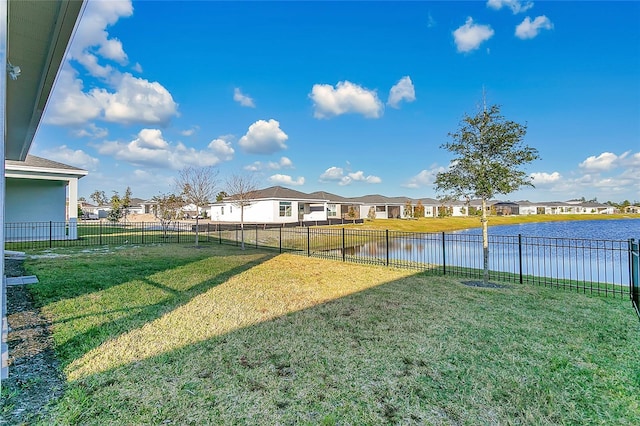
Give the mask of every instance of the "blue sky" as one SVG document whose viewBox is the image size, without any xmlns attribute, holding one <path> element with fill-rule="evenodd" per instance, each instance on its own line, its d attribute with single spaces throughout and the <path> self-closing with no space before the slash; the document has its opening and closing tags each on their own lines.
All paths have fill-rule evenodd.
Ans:
<svg viewBox="0 0 640 426">
<path fill-rule="evenodd" d="M 322 190 L 349 197 L 377 193 L 390 196 L 435 197 L 434 176 L 447 167 L 452 155 L 440 147 L 457 128 L 464 114 L 475 114 L 485 91 L 487 103 L 501 105 L 504 117 L 529 126 L 524 142 L 538 149 L 541 158 L 525 168 L 536 185 L 501 198 L 546 201 L 586 197 L 605 201 L 640 200 L 640 2 L 569 2 L 496 0 L 467 2 L 324 2 L 103 1 L 89 0 L 30 153 L 86 169 L 90 173 L 80 181 L 79 195 L 87 197 L 95 190 L 123 192 L 129 185 L 135 197 L 146 198 L 173 191 L 178 171 L 186 166 L 216 166 L 221 186 L 230 174 L 254 173 L 260 187 L 282 185 L 305 192 Z"/>
</svg>

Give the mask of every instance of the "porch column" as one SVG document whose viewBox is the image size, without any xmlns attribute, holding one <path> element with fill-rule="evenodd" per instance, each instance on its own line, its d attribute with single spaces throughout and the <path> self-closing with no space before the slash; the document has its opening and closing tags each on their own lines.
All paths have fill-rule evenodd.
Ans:
<svg viewBox="0 0 640 426">
<path fill-rule="evenodd" d="M 68 239 L 77 239 L 77 221 L 78 199 L 78 178 L 70 178 L 68 184 L 68 215 L 67 213 L 69 229 L 68 234 Z"/>
</svg>

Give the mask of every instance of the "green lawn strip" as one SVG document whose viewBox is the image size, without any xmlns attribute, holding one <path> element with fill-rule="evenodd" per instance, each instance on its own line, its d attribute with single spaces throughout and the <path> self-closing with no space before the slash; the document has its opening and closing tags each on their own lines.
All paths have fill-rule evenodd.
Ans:
<svg viewBox="0 0 640 426">
<path fill-rule="evenodd" d="M 634 424 L 640 416 L 640 344 L 640 328 L 627 302 L 512 283 L 501 289 L 469 288 L 452 279 L 395 269 L 289 255 L 272 256 L 271 252 L 242 252 L 226 245 L 199 249 L 171 245 L 167 254 L 165 247 L 128 249 L 101 255 L 83 255 L 28 261 L 29 271 L 38 275 L 42 283 L 29 288 L 52 322 L 57 349 L 70 339 L 78 349 L 58 351 L 69 381 L 66 393 L 43 424 L 385 424 Z M 87 268 L 106 278 L 104 286 L 86 281 Z M 121 272 L 109 272 L 124 261 Z M 104 335 L 86 332 L 99 328 Z"/>
<path fill-rule="evenodd" d="M 405 219 L 366 219 L 363 224 L 356 224 L 334 225 L 338 227 L 374 230 L 390 230 L 412 232 L 446 232 L 481 227 L 480 217 L 465 217 L 423 218 L 409 220 Z M 489 216 L 489 227 L 493 226 L 548 222 L 568 221 L 591 220 L 634 219 L 640 218 L 640 215 L 616 214 L 607 215 L 601 214 L 559 214 L 557 215 L 535 215 Z"/>
</svg>

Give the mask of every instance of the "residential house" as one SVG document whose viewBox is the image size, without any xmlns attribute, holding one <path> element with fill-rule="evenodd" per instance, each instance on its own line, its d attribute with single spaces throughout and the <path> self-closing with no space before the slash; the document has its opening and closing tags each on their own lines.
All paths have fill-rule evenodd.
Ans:
<svg viewBox="0 0 640 426">
<path fill-rule="evenodd" d="M 263 223 L 282 224 L 311 221 L 326 221 L 328 216 L 327 212 L 329 201 L 322 198 L 316 198 L 308 194 L 279 186 L 275 186 L 253 192 L 251 199 L 246 201 L 244 206 L 243 221 L 247 223 Z M 210 219 L 217 222 L 239 223 L 241 219 L 241 207 L 238 201 L 231 195 L 218 202 L 211 204 L 210 211 Z"/>
<path fill-rule="evenodd" d="M 27 155 L 24 161 L 5 160 L 5 224 L 33 223 L 32 228 L 26 233 L 23 225 L 6 227 L 5 241 L 13 241 L 27 237 L 31 240 L 44 240 L 53 239 L 60 240 L 77 238 L 78 188 L 78 180 L 88 174 L 86 170 L 31 155 Z M 64 222 L 69 221 L 67 226 L 44 227 L 35 224 L 50 222 Z"/>
</svg>

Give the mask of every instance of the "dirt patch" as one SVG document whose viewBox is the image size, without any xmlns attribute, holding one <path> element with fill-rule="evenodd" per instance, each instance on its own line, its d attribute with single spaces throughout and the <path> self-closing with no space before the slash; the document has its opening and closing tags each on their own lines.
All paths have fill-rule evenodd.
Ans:
<svg viewBox="0 0 640 426">
<path fill-rule="evenodd" d="M 65 382 L 54 354 L 49 323 L 34 306 L 32 297 L 25 286 L 7 286 L 7 317 L 10 329 L 8 335 L 9 357 L 9 377 L 2 382 L 1 413 L 0 424 L 9 424 L 13 425 L 30 424 L 32 420 L 42 417 L 46 412 L 48 403 L 62 395 Z M 5 273 L 8 277 L 24 275 L 24 269 L 21 261 L 7 259 L 5 265 Z"/>
</svg>

